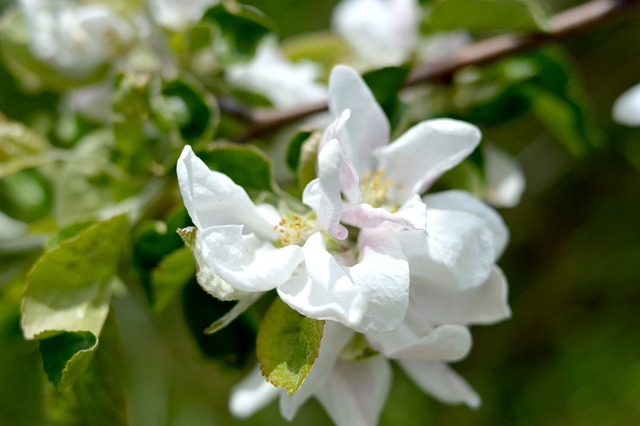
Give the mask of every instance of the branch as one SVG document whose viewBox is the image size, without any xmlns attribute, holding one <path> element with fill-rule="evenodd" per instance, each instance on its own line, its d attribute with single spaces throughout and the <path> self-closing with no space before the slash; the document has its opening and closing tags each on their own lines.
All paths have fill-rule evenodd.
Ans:
<svg viewBox="0 0 640 426">
<path fill-rule="evenodd" d="M 629 16 L 632 11 L 640 8 L 640 0 L 594 0 L 559 13 L 550 18 L 550 32 L 524 35 L 516 34 L 507 34 L 494 37 L 471 44 L 445 59 L 431 63 L 419 65 L 410 73 L 404 86 L 411 86 L 429 82 L 448 80 L 454 72 L 466 66 L 485 64 L 507 56 L 528 50 L 550 41 L 560 40 L 591 29 L 620 16 Z M 250 126 L 249 130 L 238 137 L 236 141 L 243 142 L 290 122 L 327 109 L 327 102 L 324 101 L 284 110 L 279 110 L 268 108 L 257 108 L 238 115 L 248 119 Z"/>
</svg>

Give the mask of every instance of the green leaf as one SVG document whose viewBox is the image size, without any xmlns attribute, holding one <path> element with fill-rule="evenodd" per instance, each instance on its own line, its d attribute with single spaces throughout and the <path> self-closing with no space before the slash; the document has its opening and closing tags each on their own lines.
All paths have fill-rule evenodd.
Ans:
<svg viewBox="0 0 640 426">
<path fill-rule="evenodd" d="M 276 386 L 284 388 L 290 394 L 295 393 L 300 387 L 309 373 L 318 355 L 323 334 L 324 322 L 307 318 L 291 308 L 277 298 L 266 313 L 257 336 L 257 354 L 260 364 L 262 373 L 269 382 Z"/>
<path fill-rule="evenodd" d="M 182 138 L 192 144 L 198 141 L 210 139 L 213 135 L 219 119 L 219 111 L 214 96 L 195 81 L 191 81 L 185 78 L 170 80 L 163 85 L 162 93 L 165 102 L 150 104 L 154 113 L 158 114 L 160 105 L 164 106 L 166 115 L 170 116 L 172 123 L 178 125 Z"/>
<path fill-rule="evenodd" d="M 463 28 L 470 31 L 503 30 L 537 32 L 545 32 L 549 30 L 548 17 L 540 5 L 533 0 L 438 0 L 433 3 L 426 19 L 423 24 L 423 29 L 429 32 L 453 30 Z"/>
<path fill-rule="evenodd" d="M 224 144 L 218 144 L 206 151 L 198 154 L 203 161 L 211 168 L 227 175 L 237 184 L 241 186 L 248 191 L 273 191 L 275 187 L 271 164 L 269 159 L 266 154 L 252 145 L 223 143 Z"/>
<path fill-rule="evenodd" d="M 194 279 L 196 271 L 196 266 L 190 247 L 182 247 L 162 259 L 158 266 L 153 269 L 151 276 L 151 281 L 153 296 L 153 308 L 156 313 L 160 312 L 173 300 L 176 295 L 190 280 Z"/>
<path fill-rule="evenodd" d="M 281 46 L 284 54 L 292 61 L 303 60 L 310 60 L 322 64 L 327 72 L 336 64 L 347 62 L 350 56 L 350 49 L 343 38 L 330 31 L 317 31 L 319 32 L 305 33 L 291 37 L 283 41 Z"/>
<path fill-rule="evenodd" d="M 252 292 L 246 297 L 238 301 L 235 306 L 220 318 L 214 322 L 204 330 L 204 334 L 213 334 L 219 331 L 231 323 L 248 309 L 260 298 L 265 294 L 261 292 Z"/>
<path fill-rule="evenodd" d="M 398 115 L 400 104 L 398 97 L 398 93 L 407 77 L 409 73 L 409 69 L 405 67 L 387 67 L 367 72 L 362 77 L 373 93 L 377 101 L 380 105 L 391 122 L 395 122 Z"/>
<path fill-rule="evenodd" d="M 54 178 L 55 187 L 54 212 L 55 217 L 60 225 L 64 226 L 94 218 L 96 211 L 114 203 L 112 185 L 115 179 L 113 172 L 114 167 L 110 160 L 113 144 L 113 134 L 107 129 L 101 129 L 88 134 L 81 140 L 77 144 L 69 154 L 69 159 L 61 165 Z"/>
<path fill-rule="evenodd" d="M 289 142 L 286 157 L 286 163 L 289 169 L 292 173 L 296 174 L 299 166 L 301 153 L 303 144 L 313 133 L 312 131 L 305 130 L 301 130 L 296 132 Z"/>
<path fill-rule="evenodd" d="M 569 99 L 559 97 L 549 91 L 541 90 L 539 87 L 531 86 L 527 92 L 532 100 L 532 107 L 533 111 L 537 117 L 555 137 L 571 151 L 575 155 L 583 155 L 593 148 L 590 135 L 585 127 L 585 118 L 581 106 Z"/>
<path fill-rule="evenodd" d="M 48 376 L 50 381 L 57 387 L 64 387 L 68 386 L 76 380 L 87 368 L 99 341 L 93 333 L 84 331 L 79 332 L 67 332 L 51 337 L 40 340 L 40 350 L 44 369 Z"/>
<path fill-rule="evenodd" d="M 225 64 L 239 60 L 248 59 L 253 55 L 258 44 L 265 35 L 275 31 L 275 25 L 269 18 L 258 10 L 250 6 L 241 5 L 235 1 L 225 1 L 220 4 L 213 6 L 205 13 L 203 20 L 212 20 L 221 28 L 221 40 L 215 45 L 220 61 Z"/>
<path fill-rule="evenodd" d="M 22 317 L 22 328 L 26 339 L 41 339 L 59 334 L 64 331 L 73 332 L 86 331 L 98 336 L 108 313 L 112 287 L 111 279 L 115 272 L 122 252 L 125 248 L 129 232 L 126 216 L 118 216 L 90 226 L 73 237 L 63 241 L 55 248 L 43 254 L 28 275 L 23 302 Z"/>
<path fill-rule="evenodd" d="M 2 120 L 0 116 L 0 163 L 4 163 L 8 161 L 25 155 L 41 153 L 49 149 L 49 145 L 47 141 L 39 135 L 21 123 Z"/>
<path fill-rule="evenodd" d="M 46 379 L 42 371 L 42 363 L 37 343 L 25 340 L 20 329 L 20 307 L 25 277 L 19 276 L 9 282 L 5 281 L 0 287 L 0 384 L 0 411 L 3 424 L 15 426 L 27 426 L 47 424 L 44 411 L 45 401 L 45 387 Z M 2 267 L 7 266 L 6 258 L 1 258 L 0 263 Z"/>
<path fill-rule="evenodd" d="M 3 120 L 0 114 L 0 179 L 23 169 L 35 167 L 55 160 L 55 156 L 49 154 L 50 147 L 49 143 L 38 134 L 21 123 L 8 121 Z"/>
<path fill-rule="evenodd" d="M 52 390 L 49 399 L 49 411 L 53 414 L 52 423 L 77 426 L 84 425 L 124 426 L 130 424 L 129 417 L 129 410 L 124 387 L 124 355 L 113 313 L 110 313 L 100 335 L 99 344 L 94 345 L 92 351 L 87 354 L 86 359 L 92 358 L 91 362 L 85 370 L 77 373 L 77 377 L 72 386 L 60 387 Z M 45 343 L 52 344 L 45 349 L 50 352 L 48 356 L 53 357 L 59 350 L 47 339 L 41 342 L 41 352 Z"/>
</svg>

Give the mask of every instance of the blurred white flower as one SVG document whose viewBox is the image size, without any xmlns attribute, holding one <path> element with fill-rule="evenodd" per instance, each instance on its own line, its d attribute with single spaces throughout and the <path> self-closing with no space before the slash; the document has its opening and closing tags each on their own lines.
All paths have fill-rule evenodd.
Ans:
<svg viewBox="0 0 640 426">
<path fill-rule="evenodd" d="M 275 108 L 289 108 L 304 104 L 325 100 L 327 96 L 326 86 L 316 81 L 321 73 L 319 65 L 307 60 L 298 61 L 294 63 L 285 58 L 274 40 L 268 39 L 260 44 L 254 57 L 246 63 L 234 64 L 226 68 L 226 78 L 233 85 L 241 89 L 261 94 L 271 101 Z"/>
<path fill-rule="evenodd" d="M 335 31 L 346 40 L 353 50 L 358 60 L 356 64 L 357 68 L 376 68 L 400 64 L 408 60 L 416 46 L 418 35 L 419 11 L 419 3 L 415 0 L 343 0 L 336 7 L 333 14 L 332 25 Z"/>
<path fill-rule="evenodd" d="M 30 48 L 34 56 L 69 75 L 79 77 L 87 76 L 98 67 L 113 59 L 132 43 L 135 37 L 135 30 L 129 22 L 105 4 L 85 4 L 72 0 L 20 0 L 20 6 L 28 27 Z"/>
<path fill-rule="evenodd" d="M 184 30 L 187 26 L 200 20 L 207 9 L 215 4 L 219 3 L 219 0 L 147 0 L 148 7 L 153 18 L 156 23 L 161 26 L 174 31 L 179 31 Z"/>
<path fill-rule="evenodd" d="M 615 102 L 613 108 L 613 119 L 618 123 L 629 126 L 640 126 L 640 83 L 626 90 L 623 94 L 621 94 Z"/>
<path fill-rule="evenodd" d="M 524 173 L 518 161 L 511 155 L 492 144 L 485 145 L 485 157 L 486 183 L 484 197 L 488 202 L 497 207 L 514 207 L 519 204 L 526 185 Z"/>
</svg>

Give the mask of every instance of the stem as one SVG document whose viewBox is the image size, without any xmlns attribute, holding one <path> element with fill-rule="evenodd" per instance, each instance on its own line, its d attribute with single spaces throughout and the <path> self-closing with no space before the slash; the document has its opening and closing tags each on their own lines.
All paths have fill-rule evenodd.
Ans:
<svg viewBox="0 0 640 426">
<path fill-rule="evenodd" d="M 407 79 L 404 86 L 411 86 L 429 82 L 448 80 L 454 72 L 466 66 L 485 64 L 507 56 L 528 50 L 547 42 L 563 39 L 588 30 L 618 17 L 628 17 L 640 7 L 640 0 L 594 0 L 559 13 L 550 18 L 550 32 L 524 35 L 518 34 L 506 34 L 486 39 L 469 45 L 445 59 L 435 62 L 416 66 Z M 237 138 L 237 142 L 245 142 L 282 125 L 327 109 L 327 101 L 322 101 L 283 110 L 268 108 L 258 108 L 251 110 L 234 103 L 233 114 L 245 118 L 250 124 L 249 129 Z"/>
</svg>

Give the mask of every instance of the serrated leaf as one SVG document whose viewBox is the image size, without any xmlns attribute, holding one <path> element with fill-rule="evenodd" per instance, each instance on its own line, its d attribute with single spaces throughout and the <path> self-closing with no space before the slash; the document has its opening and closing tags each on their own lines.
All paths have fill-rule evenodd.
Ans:
<svg viewBox="0 0 640 426">
<path fill-rule="evenodd" d="M 153 270 L 151 274 L 151 283 L 153 298 L 152 306 L 155 312 L 161 312 L 175 297 L 178 293 L 188 282 L 194 278 L 196 271 L 196 266 L 190 247 L 183 247 L 176 250 L 164 258 Z"/>
<path fill-rule="evenodd" d="M 109 302 L 111 294 L 111 278 L 114 274 L 128 238 L 128 222 L 125 216 L 118 216 L 107 220 L 98 222 L 63 242 L 58 246 L 42 255 L 28 275 L 23 302 L 22 317 L 22 328 L 26 339 L 40 339 L 53 336 L 65 331 L 72 332 L 85 331 L 90 332 L 95 336 L 99 335 L 109 310 Z"/>
<path fill-rule="evenodd" d="M 290 394 L 295 393 L 300 387 L 309 373 L 318 355 L 323 334 L 324 322 L 308 318 L 294 310 L 277 298 L 266 313 L 257 336 L 257 354 L 260 364 L 262 373 L 269 382 L 276 386 L 283 388 Z"/>
<path fill-rule="evenodd" d="M 48 376 L 50 381 L 57 387 L 64 387 L 68 386 L 76 380 L 79 375 L 86 370 L 97 346 L 98 340 L 92 332 L 80 331 L 78 332 L 65 332 L 58 335 L 40 340 L 40 351 L 42 358 L 44 369 Z"/>
<path fill-rule="evenodd" d="M 533 0 L 437 0 L 432 4 L 429 14 L 423 24 L 423 29 L 430 32 L 437 31 L 444 31 L 464 28 L 469 31 L 504 30 L 538 32 L 545 32 L 549 30 L 548 18 L 540 4 Z"/>
<path fill-rule="evenodd" d="M 76 378 L 71 386 L 65 386 L 59 387 L 52 391 L 49 398 L 49 410 L 53 415 L 52 423 L 77 426 L 84 425 L 124 426 L 130 424 L 127 399 L 125 395 L 123 371 L 124 363 L 123 349 L 119 337 L 114 315 L 110 312 L 99 338 L 99 344 L 95 344 L 91 349 L 79 354 L 85 355 L 81 361 L 86 362 L 91 361 L 87 368 L 80 370 L 73 364 L 67 365 L 65 374 L 74 374 Z M 43 352 L 43 360 L 53 356 L 61 350 L 53 345 L 43 349 L 43 345 L 48 339 L 40 343 Z"/>
<path fill-rule="evenodd" d="M 248 191 L 273 191 L 275 187 L 271 163 L 266 154 L 254 146 L 242 144 L 234 144 L 226 143 L 216 145 L 204 152 L 199 153 L 200 158 L 212 169 L 218 171 L 227 175 L 237 184 L 241 186 Z"/>
</svg>

